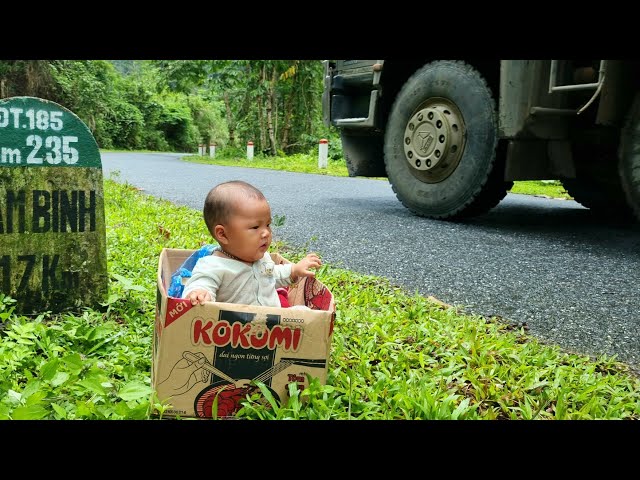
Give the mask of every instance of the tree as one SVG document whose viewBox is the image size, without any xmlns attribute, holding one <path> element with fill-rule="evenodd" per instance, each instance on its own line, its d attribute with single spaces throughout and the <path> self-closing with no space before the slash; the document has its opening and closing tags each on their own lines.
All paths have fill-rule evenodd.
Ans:
<svg viewBox="0 0 640 480">
<path fill-rule="evenodd" d="M 119 60 L 53 60 L 49 61 L 15 60 L 0 62 L 0 97 L 27 95 L 49 99 L 70 109 L 87 124 L 101 148 L 146 148 L 156 150 L 192 150 L 198 142 L 214 142 L 239 148 L 247 141 L 257 141 L 259 154 L 297 153 L 317 146 L 317 132 L 324 130 L 320 116 L 322 85 L 322 63 L 315 60 L 153 60 L 147 61 Z"/>
<path fill-rule="evenodd" d="M 55 83 L 51 75 L 49 62 L 37 60 L 11 60 L 9 61 L 0 61 L 0 98 L 6 98 L 16 96 L 30 96 L 44 98 L 50 98 L 55 88 Z"/>
</svg>

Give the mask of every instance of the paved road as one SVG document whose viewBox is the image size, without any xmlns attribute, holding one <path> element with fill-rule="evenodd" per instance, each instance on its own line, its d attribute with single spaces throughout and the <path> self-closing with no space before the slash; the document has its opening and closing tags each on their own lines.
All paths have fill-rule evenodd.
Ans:
<svg viewBox="0 0 640 480">
<path fill-rule="evenodd" d="M 241 178 L 259 187 L 268 198 L 274 215 L 286 215 L 285 224 L 275 230 L 275 234 L 291 245 L 308 246 L 321 254 L 325 262 L 361 273 L 386 277 L 396 284 L 462 308 L 469 313 L 500 316 L 515 323 L 528 325 L 530 333 L 542 340 L 587 355 L 613 355 L 640 372 L 640 227 L 604 223 L 595 219 L 588 210 L 574 202 L 510 194 L 488 214 L 458 224 L 415 217 L 399 203 L 387 181 L 359 178 L 349 178 L 197 164 L 181 161 L 178 154 L 126 154 L 102 153 L 104 177 L 109 179 L 114 171 L 119 172 L 117 180 L 141 187 L 149 194 L 200 210 L 207 191 L 218 182 Z"/>
</svg>

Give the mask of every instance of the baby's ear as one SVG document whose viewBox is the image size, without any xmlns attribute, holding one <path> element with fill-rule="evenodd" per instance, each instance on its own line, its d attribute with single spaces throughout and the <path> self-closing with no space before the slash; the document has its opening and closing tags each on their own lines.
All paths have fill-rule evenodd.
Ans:
<svg viewBox="0 0 640 480">
<path fill-rule="evenodd" d="M 219 224 L 214 227 L 213 235 L 216 240 L 217 240 L 219 244 L 226 244 L 228 243 L 228 239 L 226 235 L 225 227 L 223 225 Z"/>
</svg>

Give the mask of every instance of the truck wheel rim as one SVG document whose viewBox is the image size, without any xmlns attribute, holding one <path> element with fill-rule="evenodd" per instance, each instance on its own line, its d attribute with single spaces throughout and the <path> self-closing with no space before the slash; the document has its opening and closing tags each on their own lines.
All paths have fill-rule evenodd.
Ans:
<svg viewBox="0 0 640 480">
<path fill-rule="evenodd" d="M 416 109 L 407 122 L 404 133 L 403 143 L 405 158 L 409 165 L 411 173 L 421 181 L 429 183 L 437 183 L 448 177 L 457 166 L 464 150 L 465 140 L 465 127 L 462 114 L 452 102 L 444 98 L 434 97 L 424 102 Z"/>
</svg>

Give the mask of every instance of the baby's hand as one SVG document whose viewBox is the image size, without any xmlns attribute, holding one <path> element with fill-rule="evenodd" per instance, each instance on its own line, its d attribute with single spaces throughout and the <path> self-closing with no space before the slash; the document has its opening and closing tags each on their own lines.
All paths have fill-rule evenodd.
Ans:
<svg viewBox="0 0 640 480">
<path fill-rule="evenodd" d="M 315 276 L 315 272 L 308 269 L 313 268 L 319 268 L 322 264 L 320 259 L 316 253 L 310 253 L 301 260 L 293 265 L 292 268 L 291 278 L 294 282 L 300 277 L 311 277 Z"/>
<path fill-rule="evenodd" d="M 195 289 L 187 294 L 186 298 L 190 300 L 193 305 L 204 304 L 204 302 L 211 301 L 212 298 L 210 293 L 204 289 Z"/>
</svg>

